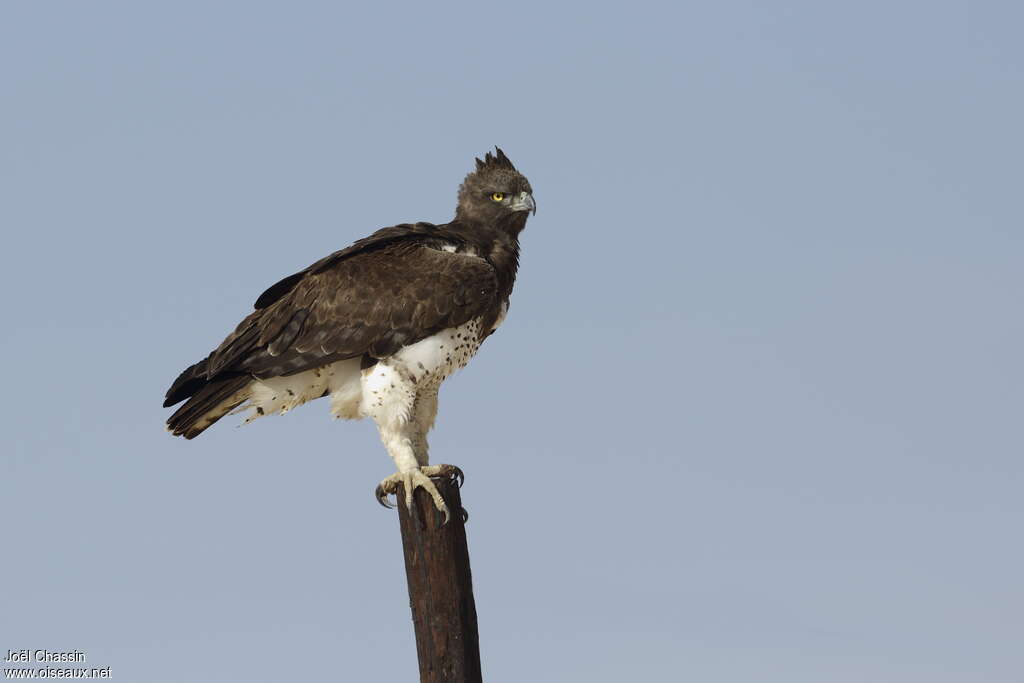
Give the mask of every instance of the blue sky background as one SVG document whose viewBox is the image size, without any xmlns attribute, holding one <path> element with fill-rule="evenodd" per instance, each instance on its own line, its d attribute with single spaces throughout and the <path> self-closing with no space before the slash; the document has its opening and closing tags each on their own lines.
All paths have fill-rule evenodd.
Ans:
<svg viewBox="0 0 1024 683">
<path fill-rule="evenodd" d="M 7 2 L 0 11 L 0 222 L 3 226 L 3 424 L 0 654 L 19 648 L 79 649 L 122 682 L 414 681 L 416 661 L 396 517 L 373 501 L 373 486 L 393 469 L 371 423 L 333 423 L 323 402 L 239 429 L 228 419 L 191 443 L 165 435 L 160 400 L 177 372 L 215 347 L 267 285 L 377 228 L 403 221 L 450 219 L 457 186 L 476 157 L 498 143 L 530 178 L 540 207 L 523 236 L 522 268 L 508 319 L 468 368 L 444 385 L 432 458 L 461 465 L 487 681 L 1012 682 L 1024 672 L 1021 421 L 1023 392 L 1021 161 L 1024 156 L 1024 10 L 1013 2 L 725 2 L 709 3 L 515 4 Z"/>
</svg>

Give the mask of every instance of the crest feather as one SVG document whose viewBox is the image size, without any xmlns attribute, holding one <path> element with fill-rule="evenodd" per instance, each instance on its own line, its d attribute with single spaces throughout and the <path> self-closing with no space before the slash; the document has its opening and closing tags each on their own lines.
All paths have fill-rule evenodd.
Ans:
<svg viewBox="0 0 1024 683">
<path fill-rule="evenodd" d="M 512 163 L 500 148 L 495 147 L 496 153 L 487 152 L 483 161 L 478 158 L 475 159 L 476 163 L 476 167 L 478 171 L 490 168 L 502 168 L 515 171 L 516 169 Z"/>
</svg>

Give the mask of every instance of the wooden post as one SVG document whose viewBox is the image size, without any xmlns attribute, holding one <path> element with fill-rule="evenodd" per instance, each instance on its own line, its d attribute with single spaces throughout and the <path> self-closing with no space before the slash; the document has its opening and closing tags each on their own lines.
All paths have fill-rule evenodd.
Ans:
<svg viewBox="0 0 1024 683">
<path fill-rule="evenodd" d="M 461 499 L 458 484 L 451 478 L 434 478 L 434 482 L 451 511 L 451 520 L 446 525 L 427 492 L 421 489 L 415 490 L 412 510 L 407 509 L 404 503 L 404 490 L 400 485 L 397 495 L 398 507 L 412 615 L 414 623 L 421 683 L 482 683 L 477 622 Z"/>
</svg>

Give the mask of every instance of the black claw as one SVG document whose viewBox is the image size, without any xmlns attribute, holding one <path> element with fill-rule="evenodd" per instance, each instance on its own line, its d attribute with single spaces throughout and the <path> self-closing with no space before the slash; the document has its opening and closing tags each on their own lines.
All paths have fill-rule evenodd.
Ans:
<svg viewBox="0 0 1024 683">
<path fill-rule="evenodd" d="M 464 472 L 460 468 L 456 466 L 452 466 L 454 470 L 453 474 L 453 478 L 456 482 L 458 488 L 461 489 L 463 485 L 465 478 Z"/>
<path fill-rule="evenodd" d="M 393 509 L 396 507 L 388 501 L 388 494 L 384 490 L 382 486 L 378 485 L 375 491 L 375 496 L 378 502 L 384 507 L 389 509 Z"/>
<path fill-rule="evenodd" d="M 460 511 L 460 515 L 462 519 L 463 524 L 467 523 L 469 518 L 469 516 L 468 512 L 465 508 L 461 508 Z"/>
</svg>

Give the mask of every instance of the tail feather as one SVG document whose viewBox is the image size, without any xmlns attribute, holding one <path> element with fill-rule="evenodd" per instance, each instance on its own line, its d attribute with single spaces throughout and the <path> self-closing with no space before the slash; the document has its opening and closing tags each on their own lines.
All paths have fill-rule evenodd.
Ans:
<svg viewBox="0 0 1024 683">
<path fill-rule="evenodd" d="M 210 356 L 205 359 L 192 365 L 183 371 L 173 383 L 166 393 L 163 407 L 169 407 L 192 396 L 202 389 L 208 382 L 207 370 Z"/>
<path fill-rule="evenodd" d="M 193 377 L 183 380 L 183 378 L 201 363 L 185 371 L 168 393 L 168 402 L 176 395 L 191 396 L 167 421 L 167 429 L 176 436 L 183 436 L 187 439 L 192 439 L 243 402 L 248 398 L 246 388 L 253 378 L 246 373 L 223 376 L 209 380 Z M 189 388 L 189 394 L 184 394 L 185 386 Z M 175 393 L 175 387 L 180 384 L 179 391 Z"/>
</svg>

